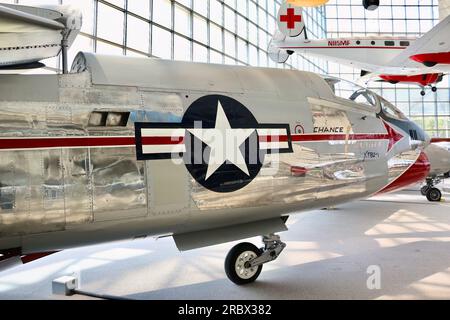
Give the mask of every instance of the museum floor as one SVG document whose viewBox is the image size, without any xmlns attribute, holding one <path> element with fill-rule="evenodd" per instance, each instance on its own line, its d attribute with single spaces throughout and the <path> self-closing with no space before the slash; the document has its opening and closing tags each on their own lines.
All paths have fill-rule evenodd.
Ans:
<svg viewBox="0 0 450 320">
<path fill-rule="evenodd" d="M 292 217 L 289 221 L 289 231 L 282 234 L 282 239 L 288 244 L 286 250 L 276 262 L 266 265 L 257 283 L 244 287 L 237 287 L 228 281 L 223 270 L 224 257 L 233 244 L 227 244 L 180 254 L 170 238 L 155 241 L 151 239 L 102 245 L 65 251 L 24 266 L 0 273 L 0 299 L 61 299 L 51 293 L 51 281 L 57 277 L 75 273 L 80 276 L 81 290 L 124 297 L 132 299 L 392 299 L 450 299 L 450 194 L 444 194 L 448 202 L 430 203 L 415 190 L 398 193 L 340 206 L 336 209 L 315 211 Z M 381 284 L 381 289 L 368 288 L 369 271 L 380 270 L 380 277 L 369 284 Z M 88 299 L 83 296 L 74 296 L 66 299 Z M 250 239 L 259 246 L 259 238 Z"/>
</svg>

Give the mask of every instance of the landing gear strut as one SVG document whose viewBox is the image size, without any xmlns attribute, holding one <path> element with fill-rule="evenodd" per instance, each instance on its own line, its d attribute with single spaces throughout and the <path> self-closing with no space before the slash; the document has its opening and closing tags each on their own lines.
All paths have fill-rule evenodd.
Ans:
<svg viewBox="0 0 450 320">
<path fill-rule="evenodd" d="M 243 285 L 251 283 L 257 280 L 262 270 L 264 264 L 276 260 L 279 256 L 286 246 L 277 235 L 272 234 L 267 236 L 263 236 L 262 240 L 264 244 L 264 247 L 259 249 L 254 245 L 250 243 L 241 243 L 232 248 L 228 254 L 225 261 L 225 271 L 228 278 L 237 285 Z"/>
<path fill-rule="evenodd" d="M 430 87 L 433 93 L 434 91 L 434 94 L 438 90 L 436 86 L 434 86 L 430 85 Z M 420 94 L 423 96 L 427 95 L 426 94 L 425 87 L 421 87 L 422 89 Z"/>
<path fill-rule="evenodd" d="M 441 179 L 438 177 L 434 178 L 428 178 L 426 182 L 427 184 L 428 185 L 422 187 L 421 190 L 421 194 L 426 197 L 428 201 L 433 202 L 440 202 L 442 198 L 442 194 L 440 190 L 439 189 L 435 187 L 435 185 L 440 183 Z"/>
</svg>

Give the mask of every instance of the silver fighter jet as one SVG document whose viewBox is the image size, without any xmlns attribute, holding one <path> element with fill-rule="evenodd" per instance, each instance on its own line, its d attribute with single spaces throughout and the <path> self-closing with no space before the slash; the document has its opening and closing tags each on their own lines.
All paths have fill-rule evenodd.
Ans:
<svg viewBox="0 0 450 320">
<path fill-rule="evenodd" d="M 188 250 L 259 235 L 264 236 L 262 249 L 245 242 L 234 247 L 226 258 L 225 267 L 228 278 L 239 285 L 257 280 L 264 264 L 277 258 L 286 246 L 276 233 L 287 230 L 285 223 L 290 215 L 364 198 L 380 192 L 389 192 L 423 180 L 430 172 L 430 164 L 423 148 L 430 142 L 424 132 L 387 101 L 367 90 L 335 78 L 325 78 L 309 72 L 205 64 L 138 58 L 102 56 L 81 52 L 75 60 L 70 74 L 48 75 L 0 75 L 0 251 L 4 261 L 18 256 L 27 262 L 46 253 L 84 245 L 149 236 L 172 236 L 180 250 Z"/>
<path fill-rule="evenodd" d="M 424 180 L 432 169 L 424 149 L 430 142 L 422 130 L 390 103 L 368 90 L 335 78 L 323 77 L 309 72 L 108 56 L 78 53 L 70 73 L 47 75 L 0 75 L 0 253 L 1 267 L 6 267 L 17 261 L 28 262 L 59 250 L 104 242 L 153 236 L 157 237 L 172 236 L 181 251 L 262 235 L 262 248 L 249 243 L 242 243 L 232 248 L 225 260 L 225 271 L 230 280 L 237 284 L 246 284 L 257 280 L 264 264 L 277 259 L 286 246 L 277 233 L 287 230 L 286 221 L 290 215 L 360 199 L 382 192 L 389 192 Z M 61 46 L 55 52 L 39 51 L 40 55 L 19 54 L 13 65 L 34 62 L 66 50 L 66 25 L 60 35 Z M 52 18 L 59 24 L 65 18 L 48 12 L 30 11 L 26 15 L 29 23 L 31 12 L 38 21 Z M 0 6 L 0 12 L 12 12 Z M 13 12 L 18 20 L 23 14 Z"/>
</svg>

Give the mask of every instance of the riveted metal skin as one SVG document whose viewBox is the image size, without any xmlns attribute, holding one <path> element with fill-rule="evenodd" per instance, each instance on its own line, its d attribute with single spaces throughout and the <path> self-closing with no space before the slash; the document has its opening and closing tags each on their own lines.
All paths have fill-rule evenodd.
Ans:
<svg viewBox="0 0 450 320">
<path fill-rule="evenodd" d="M 420 155 L 420 150 L 411 148 L 409 135 L 396 125 L 391 126 L 403 137 L 391 145 L 386 136 L 386 122 L 378 116 L 380 106 L 370 107 L 336 97 L 325 80 L 313 73 L 272 69 L 222 66 L 158 60 L 100 56 L 79 53 L 70 75 L 0 75 L 0 249 L 19 248 L 25 253 L 59 250 L 82 245 L 147 236 L 175 235 L 266 220 L 367 197 L 377 192 L 397 178 L 411 166 Z M 167 159 L 143 161 L 137 159 L 135 140 L 135 123 L 181 124 L 184 114 L 193 102 L 207 95 L 220 95 L 233 98 L 248 109 L 259 124 L 284 124 L 288 129 L 292 152 L 266 154 L 261 170 L 253 180 L 242 188 L 232 192 L 216 192 L 206 188 L 197 182 L 180 159 Z"/>
</svg>

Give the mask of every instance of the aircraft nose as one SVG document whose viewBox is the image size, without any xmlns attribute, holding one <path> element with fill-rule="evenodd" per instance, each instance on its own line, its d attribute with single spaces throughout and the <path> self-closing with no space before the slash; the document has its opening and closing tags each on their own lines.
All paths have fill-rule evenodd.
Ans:
<svg viewBox="0 0 450 320">
<path fill-rule="evenodd" d="M 432 143 L 425 149 L 425 153 L 426 153 L 430 161 L 431 167 L 431 173 L 436 175 L 445 173 L 450 172 L 450 151 L 444 147 Z"/>
</svg>

